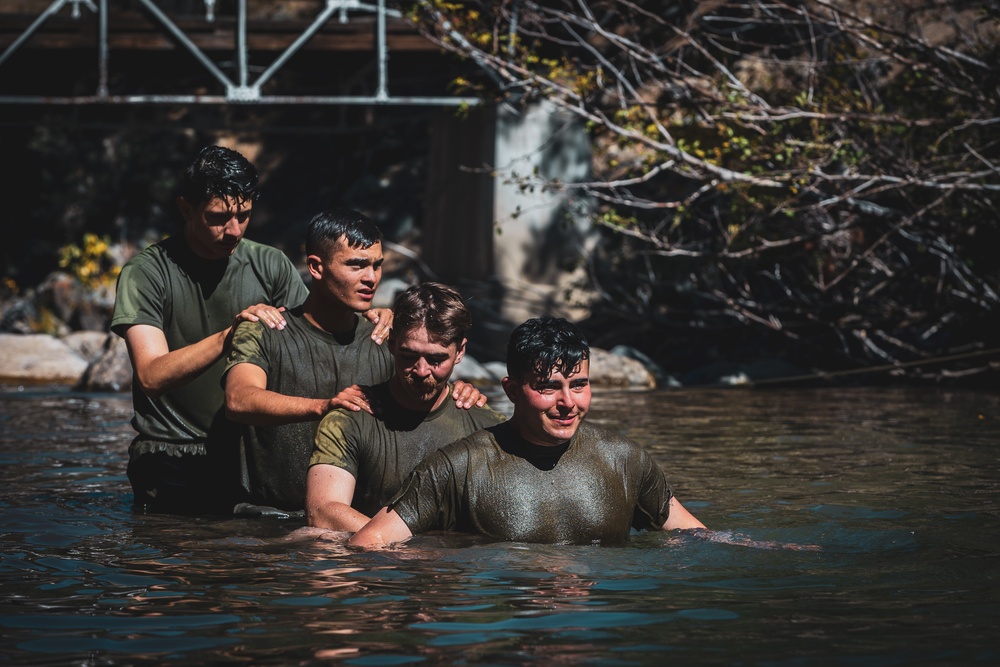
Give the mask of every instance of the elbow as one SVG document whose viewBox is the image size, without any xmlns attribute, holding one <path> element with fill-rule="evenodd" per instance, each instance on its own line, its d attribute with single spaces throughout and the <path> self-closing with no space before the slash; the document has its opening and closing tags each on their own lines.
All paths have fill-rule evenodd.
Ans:
<svg viewBox="0 0 1000 667">
<path fill-rule="evenodd" d="M 150 378 L 147 374 L 136 372 L 134 380 L 138 385 L 143 394 L 152 400 L 157 400 L 167 393 L 168 389 L 155 381 L 154 378 Z"/>
<path fill-rule="evenodd" d="M 385 542 L 380 540 L 378 534 L 373 531 L 369 531 L 362 529 L 351 536 L 348 541 L 349 546 L 365 550 L 369 550 L 381 548 L 387 546 Z"/>
<path fill-rule="evenodd" d="M 250 412 L 244 408 L 244 404 L 228 392 L 225 394 L 225 416 L 231 421 L 238 423 L 246 424 L 250 423 Z"/>
<path fill-rule="evenodd" d="M 327 520 L 327 516 L 320 505 L 309 500 L 307 490 L 307 500 L 305 509 L 307 522 L 307 526 L 325 529 L 335 529 L 331 522 Z"/>
</svg>

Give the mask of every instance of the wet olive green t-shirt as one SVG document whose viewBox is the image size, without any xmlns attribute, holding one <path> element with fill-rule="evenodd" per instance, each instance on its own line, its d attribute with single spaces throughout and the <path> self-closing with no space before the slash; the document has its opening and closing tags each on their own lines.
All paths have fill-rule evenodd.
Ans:
<svg viewBox="0 0 1000 667">
<path fill-rule="evenodd" d="M 627 541 L 631 528 L 660 527 L 667 519 L 672 491 L 659 467 L 639 444 L 604 429 L 584 422 L 570 442 L 560 447 L 542 447 L 525 442 L 507 421 L 449 445 L 428 456 L 405 481 L 401 492 L 389 503 L 414 534 L 435 530 L 451 530 L 481 534 L 497 540 L 542 543 L 591 544 L 620 544 Z"/>
<path fill-rule="evenodd" d="M 504 416 L 488 407 L 458 408 L 450 396 L 439 408 L 431 412 L 407 410 L 393 399 L 387 382 L 373 389 L 382 410 L 378 415 L 338 409 L 327 414 L 319 425 L 310 465 L 327 464 L 342 468 L 354 476 L 356 483 L 352 507 L 367 516 L 372 516 L 396 494 L 406 476 L 425 456 L 443 446 L 469 435 L 479 429 L 495 425 L 504 420 Z"/>
<path fill-rule="evenodd" d="M 375 325 L 360 316 L 353 330 L 340 334 L 331 334 L 311 325 L 298 306 L 285 314 L 287 326 L 282 330 L 271 329 L 259 323 L 243 322 L 235 330 L 225 371 L 240 363 L 250 363 L 262 368 L 267 375 L 266 389 L 285 395 L 312 398 L 331 398 L 347 387 L 356 384 L 371 386 L 388 380 L 393 372 L 391 355 L 385 345 L 379 346 L 370 339 Z M 244 426 L 244 482 L 249 494 L 248 502 L 290 510 L 304 509 L 306 478 L 318 420 L 275 426 Z"/>
<path fill-rule="evenodd" d="M 278 249 L 244 239 L 229 258 L 207 261 L 192 252 L 180 233 L 142 251 L 124 266 L 118 280 L 112 330 L 121 336 L 130 325 L 147 324 L 163 330 L 170 351 L 198 342 L 232 325 L 236 315 L 249 306 L 262 303 L 278 306 L 294 306 L 304 301 L 308 291 L 291 261 Z M 238 429 L 223 416 L 224 393 L 220 383 L 225 361 L 223 357 L 188 383 L 154 400 L 147 397 L 134 381 L 132 390 L 134 410 L 133 425 L 139 434 L 133 446 L 134 453 L 161 451 L 203 454 L 206 440 L 210 438 L 229 447 L 238 439 Z"/>
</svg>

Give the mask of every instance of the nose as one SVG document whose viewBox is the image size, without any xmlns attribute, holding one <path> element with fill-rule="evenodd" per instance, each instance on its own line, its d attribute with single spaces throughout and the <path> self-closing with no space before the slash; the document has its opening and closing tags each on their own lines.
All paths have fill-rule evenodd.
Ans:
<svg viewBox="0 0 1000 667">
<path fill-rule="evenodd" d="M 413 370 L 414 374 L 420 377 L 426 377 L 430 375 L 431 370 L 430 366 L 424 357 L 420 357 L 414 365 Z"/>
<path fill-rule="evenodd" d="M 556 398 L 557 400 L 557 405 L 561 407 L 572 408 L 575 406 L 575 399 L 571 390 L 568 386 L 559 391 Z"/>
<path fill-rule="evenodd" d="M 373 267 L 369 266 L 363 273 L 362 279 L 365 284 L 374 284 L 377 280 L 377 270 Z"/>
<path fill-rule="evenodd" d="M 224 227 L 224 235 L 231 236 L 239 237 L 241 234 L 241 227 L 240 222 L 237 216 L 233 215 L 226 223 Z"/>
</svg>

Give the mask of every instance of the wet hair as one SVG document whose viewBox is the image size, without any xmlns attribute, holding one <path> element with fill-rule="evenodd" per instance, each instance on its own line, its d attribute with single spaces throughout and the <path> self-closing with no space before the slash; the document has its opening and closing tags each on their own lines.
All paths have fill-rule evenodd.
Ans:
<svg viewBox="0 0 1000 667">
<path fill-rule="evenodd" d="M 559 372 L 565 376 L 569 375 L 585 360 L 590 359 L 590 349 L 586 339 L 576 326 L 565 319 L 544 315 L 526 321 L 514 329 L 509 338 L 507 352 L 507 364 L 508 376 L 516 382 L 524 382 L 535 376 L 546 379 L 554 372 Z"/>
<path fill-rule="evenodd" d="M 393 305 L 393 333 L 401 335 L 415 328 L 424 327 L 433 341 L 446 346 L 453 343 L 460 345 L 471 327 L 472 321 L 471 314 L 457 290 L 441 283 L 425 282 L 409 288 L 397 295 Z"/>
<path fill-rule="evenodd" d="M 227 148 L 213 145 L 203 148 L 197 157 L 183 173 L 177 194 L 193 205 L 198 205 L 216 198 L 224 199 L 231 198 L 239 202 L 254 202 L 259 194 L 259 179 L 257 169 L 242 154 Z"/>
<path fill-rule="evenodd" d="M 346 208 L 331 208 L 315 215 L 309 223 L 306 234 L 306 253 L 312 255 L 321 255 L 340 239 L 344 239 L 345 244 L 352 248 L 368 248 L 383 239 L 382 233 L 372 220 L 360 212 Z"/>
</svg>

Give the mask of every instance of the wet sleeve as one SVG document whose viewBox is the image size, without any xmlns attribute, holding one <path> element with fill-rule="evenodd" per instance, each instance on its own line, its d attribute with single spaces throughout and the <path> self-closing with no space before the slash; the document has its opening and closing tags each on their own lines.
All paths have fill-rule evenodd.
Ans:
<svg viewBox="0 0 1000 667">
<path fill-rule="evenodd" d="M 146 324 L 164 329 L 165 284 L 161 277 L 148 270 L 143 260 L 126 263 L 121 272 L 117 282 L 115 302 L 111 328 L 117 335 L 123 335 L 125 327 L 137 324 Z"/>
<path fill-rule="evenodd" d="M 260 322 L 254 322 L 242 321 L 234 329 L 223 375 L 223 384 L 226 373 L 234 366 L 240 363 L 250 363 L 259 367 L 268 372 L 270 368 L 268 349 L 264 339 L 267 327 Z"/>
<path fill-rule="evenodd" d="M 638 473 L 639 493 L 633 517 L 633 527 L 639 530 L 661 527 L 669 516 L 669 502 L 673 494 L 672 490 L 659 466 L 641 447 L 638 451 L 639 457 L 639 466 L 629 467 Z"/>
<path fill-rule="evenodd" d="M 336 408 L 325 415 L 319 425 L 314 441 L 314 445 L 309 465 L 326 464 L 342 468 L 357 478 L 359 466 L 359 444 L 362 440 L 357 420 L 352 412 Z"/>
<path fill-rule="evenodd" d="M 388 504 L 389 510 L 395 510 L 414 535 L 433 530 L 454 530 L 458 522 L 458 515 L 461 510 L 455 469 L 447 453 L 442 450 L 438 450 L 425 458 L 409 475 L 404 481 L 400 490 Z"/>
</svg>

